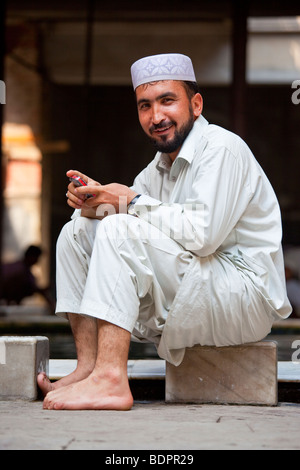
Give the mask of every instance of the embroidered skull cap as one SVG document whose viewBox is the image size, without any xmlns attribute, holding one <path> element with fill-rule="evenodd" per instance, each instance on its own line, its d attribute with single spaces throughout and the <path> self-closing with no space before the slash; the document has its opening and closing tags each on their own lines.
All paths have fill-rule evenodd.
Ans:
<svg viewBox="0 0 300 470">
<path fill-rule="evenodd" d="M 166 54 L 162 54 L 145 57 L 138 60 L 131 65 L 131 76 L 134 90 L 139 86 L 146 83 L 163 80 L 171 80 L 196 81 L 196 79 L 191 59 L 186 55 L 175 53 L 170 53 Z"/>
</svg>

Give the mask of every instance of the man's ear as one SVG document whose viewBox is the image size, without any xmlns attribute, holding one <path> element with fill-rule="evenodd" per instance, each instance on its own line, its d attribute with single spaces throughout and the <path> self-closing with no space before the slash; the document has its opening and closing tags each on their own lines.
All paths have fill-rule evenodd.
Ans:
<svg viewBox="0 0 300 470">
<path fill-rule="evenodd" d="M 203 99 L 201 94 L 200 93 L 196 93 L 193 97 L 191 101 L 191 102 L 195 120 L 196 119 L 201 115 L 203 108 Z"/>
</svg>

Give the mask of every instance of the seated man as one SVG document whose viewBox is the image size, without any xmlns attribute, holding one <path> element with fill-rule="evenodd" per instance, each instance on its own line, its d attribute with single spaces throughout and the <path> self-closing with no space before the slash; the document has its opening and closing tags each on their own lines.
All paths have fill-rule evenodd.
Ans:
<svg viewBox="0 0 300 470">
<path fill-rule="evenodd" d="M 44 409 L 131 409 L 133 402 L 127 376 L 127 360 L 131 338 L 156 343 L 159 356 L 176 365 L 183 360 L 185 349 L 196 344 L 222 346 L 259 341 L 268 334 L 274 321 L 289 316 L 291 309 L 286 293 L 281 241 L 281 221 L 279 207 L 271 185 L 246 144 L 237 136 L 215 125 L 209 124 L 202 115 L 203 101 L 197 87 L 192 63 L 188 57 L 178 54 L 164 54 L 140 59 L 131 68 L 140 124 L 158 151 L 154 159 L 136 178 L 131 188 L 117 183 L 102 185 L 77 171 L 70 170 L 67 174 L 80 176 L 89 186 L 76 188 L 73 183 L 68 184 L 68 205 L 76 210 L 73 219 L 62 228 L 57 247 L 57 314 L 68 316 L 77 346 L 78 366 L 72 374 L 52 384 L 44 374 L 39 375 L 38 382 L 45 395 Z"/>
</svg>

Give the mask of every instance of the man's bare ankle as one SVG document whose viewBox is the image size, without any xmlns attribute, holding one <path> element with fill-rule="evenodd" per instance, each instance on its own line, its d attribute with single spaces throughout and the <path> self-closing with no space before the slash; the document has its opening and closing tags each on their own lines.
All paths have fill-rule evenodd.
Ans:
<svg viewBox="0 0 300 470">
<path fill-rule="evenodd" d="M 77 363 L 76 372 L 80 374 L 85 375 L 86 377 L 92 373 L 94 369 L 95 363 L 95 361 L 82 360 L 78 360 Z"/>
<path fill-rule="evenodd" d="M 104 380 L 109 382 L 113 385 L 119 386 L 122 382 L 123 384 L 124 378 L 127 382 L 127 369 L 126 372 L 123 369 L 118 367 L 111 366 L 109 367 L 95 367 L 91 374 L 92 377 L 94 382 L 99 382 Z"/>
</svg>

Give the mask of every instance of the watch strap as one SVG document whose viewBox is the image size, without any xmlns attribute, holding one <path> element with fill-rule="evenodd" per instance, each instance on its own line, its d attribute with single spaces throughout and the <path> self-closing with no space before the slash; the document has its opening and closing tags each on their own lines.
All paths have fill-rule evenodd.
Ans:
<svg viewBox="0 0 300 470">
<path fill-rule="evenodd" d="M 139 194 L 135 196 L 132 200 L 132 201 L 129 202 L 128 207 L 135 204 L 141 195 L 142 194 Z"/>
<path fill-rule="evenodd" d="M 132 200 L 133 201 L 130 201 L 127 207 L 127 211 L 129 214 L 129 211 L 132 207 L 133 209 L 133 207 L 141 195 L 142 194 L 139 194 L 135 196 Z"/>
</svg>

